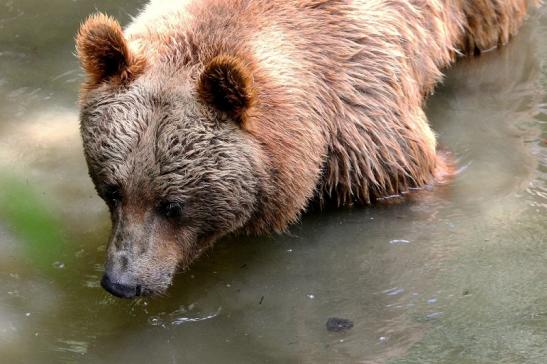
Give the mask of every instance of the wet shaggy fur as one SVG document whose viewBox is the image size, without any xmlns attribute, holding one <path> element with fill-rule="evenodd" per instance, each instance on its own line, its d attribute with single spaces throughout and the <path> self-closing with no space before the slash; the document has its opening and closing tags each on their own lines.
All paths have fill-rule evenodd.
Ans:
<svg viewBox="0 0 547 364">
<path fill-rule="evenodd" d="M 290 223 L 295 222 L 312 200 L 339 205 L 368 204 L 386 196 L 400 195 L 433 183 L 447 173 L 445 161 L 437 153 L 435 137 L 423 111 L 424 100 L 442 78 L 441 70 L 463 54 L 475 54 L 505 44 L 517 31 L 529 8 L 528 0 L 182 0 L 170 2 L 152 1 L 122 34 L 117 21 L 100 14 L 91 17 L 82 27 L 77 37 L 77 50 L 88 78 L 82 93 L 81 127 L 88 169 L 102 197 L 110 187 L 121 193 L 119 204 L 110 204 L 115 225 L 109 255 L 131 256 L 128 271 L 152 291 L 162 289 L 178 263 L 186 266 L 217 238 L 231 232 L 261 233 L 285 230 Z M 182 211 L 175 221 L 161 217 L 161 205 L 175 200 Z M 162 263 L 158 256 L 170 256 L 169 263 Z"/>
</svg>

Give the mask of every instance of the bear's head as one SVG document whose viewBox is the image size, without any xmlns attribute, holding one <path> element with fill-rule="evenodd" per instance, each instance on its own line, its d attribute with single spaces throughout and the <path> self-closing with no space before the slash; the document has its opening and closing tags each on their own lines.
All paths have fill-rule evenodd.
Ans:
<svg viewBox="0 0 547 364">
<path fill-rule="evenodd" d="M 265 172 L 265 160 L 260 147 L 249 135 L 247 123 L 255 98 L 251 66 L 236 56 L 224 53 L 210 55 L 210 59 L 183 67 L 161 55 L 152 60 L 145 57 L 143 52 L 127 40 L 118 22 L 107 16 L 99 14 L 91 17 L 82 25 L 76 39 L 78 57 L 87 76 L 81 95 L 81 133 L 90 175 L 100 196 L 108 205 L 112 221 L 112 231 L 108 245 L 106 267 L 102 282 L 103 287 L 115 295 L 128 298 L 145 294 L 163 293 L 170 284 L 177 267 L 185 268 L 219 237 L 243 227 L 252 217 L 256 210 Z"/>
</svg>

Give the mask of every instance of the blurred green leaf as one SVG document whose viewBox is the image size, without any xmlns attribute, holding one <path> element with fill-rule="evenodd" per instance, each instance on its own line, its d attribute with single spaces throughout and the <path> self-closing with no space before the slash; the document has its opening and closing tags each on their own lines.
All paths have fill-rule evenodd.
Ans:
<svg viewBox="0 0 547 364">
<path fill-rule="evenodd" d="M 0 175 L 0 216 L 10 231 L 16 236 L 23 246 L 27 258 L 40 267 L 49 267 L 61 253 L 63 244 L 62 225 L 55 217 L 54 213 L 44 197 L 39 194 L 33 187 L 17 177 L 5 175 Z"/>
</svg>

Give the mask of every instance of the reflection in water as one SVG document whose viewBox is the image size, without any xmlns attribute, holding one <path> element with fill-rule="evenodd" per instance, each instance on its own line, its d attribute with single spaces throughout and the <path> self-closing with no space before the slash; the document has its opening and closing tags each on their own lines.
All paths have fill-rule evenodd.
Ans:
<svg viewBox="0 0 547 364">
<path fill-rule="evenodd" d="M 443 147 L 453 152 L 460 166 L 464 167 L 453 183 L 415 196 L 408 204 L 310 214 L 286 236 L 224 239 L 189 271 L 180 274 L 173 289 L 164 297 L 126 302 L 107 295 L 99 286 L 109 225 L 106 209 L 93 190 L 84 162 L 78 132 L 76 100 L 80 73 L 73 55 L 72 37 L 82 17 L 94 10 L 92 3 L 78 2 L 0 1 L 0 232 L 0 351 L 4 362 L 81 362 L 318 363 L 337 362 L 450 363 L 469 362 L 544 363 L 547 357 L 546 259 L 547 161 L 547 43 L 547 9 L 533 16 L 521 34 L 506 48 L 458 63 L 429 103 L 428 113 Z M 96 7 L 126 20 L 143 1 L 101 2 Z M 345 317 L 355 325 L 346 332 L 328 332 L 324 325 L 329 317 Z"/>
</svg>

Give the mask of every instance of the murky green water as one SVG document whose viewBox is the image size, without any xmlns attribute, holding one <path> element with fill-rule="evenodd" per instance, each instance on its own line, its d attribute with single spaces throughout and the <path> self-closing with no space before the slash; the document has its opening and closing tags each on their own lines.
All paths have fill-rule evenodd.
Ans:
<svg viewBox="0 0 547 364">
<path fill-rule="evenodd" d="M 73 51 L 72 37 L 81 19 L 95 9 L 105 10 L 126 22 L 143 1 L 17 1 L 0 1 L 0 362 L 7 363 L 384 363 L 547 363 L 547 8 L 536 12 L 518 37 L 507 48 L 465 61 L 448 72 L 446 82 L 429 101 L 428 113 L 444 147 L 454 152 L 463 170 L 453 183 L 405 205 L 336 211 L 307 216 L 285 236 L 223 240 L 189 272 L 180 275 L 166 297 L 128 301 L 112 298 L 99 287 L 109 223 L 106 208 L 93 191 L 84 163 L 78 132 L 76 98 L 81 75 Z M 328 333 L 324 323 L 333 316 L 351 319 L 355 327 L 344 333 Z"/>
</svg>

